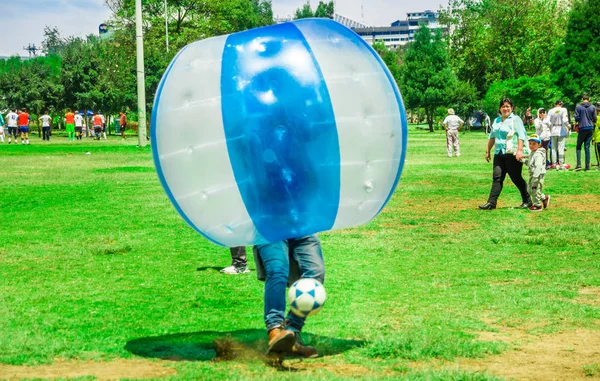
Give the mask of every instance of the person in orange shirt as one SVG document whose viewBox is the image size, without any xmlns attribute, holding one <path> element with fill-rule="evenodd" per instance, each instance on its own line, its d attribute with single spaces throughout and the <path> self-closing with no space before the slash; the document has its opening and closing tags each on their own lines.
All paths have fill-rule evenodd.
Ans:
<svg viewBox="0 0 600 381">
<path fill-rule="evenodd" d="M 21 134 L 21 143 L 24 144 L 30 144 L 28 136 L 29 132 L 29 124 L 31 119 L 25 107 L 21 111 L 18 116 L 18 120 L 19 130 Z"/>
<path fill-rule="evenodd" d="M 103 123 L 101 115 L 97 112 L 95 112 L 93 118 L 93 126 L 96 139 L 96 140 L 100 140 L 102 133 L 102 127 Z"/>
<path fill-rule="evenodd" d="M 68 133 L 68 137 L 69 141 L 73 141 L 75 138 L 75 114 L 71 112 L 71 109 L 67 109 L 67 113 L 65 114 L 65 118 L 66 132 Z"/>
</svg>

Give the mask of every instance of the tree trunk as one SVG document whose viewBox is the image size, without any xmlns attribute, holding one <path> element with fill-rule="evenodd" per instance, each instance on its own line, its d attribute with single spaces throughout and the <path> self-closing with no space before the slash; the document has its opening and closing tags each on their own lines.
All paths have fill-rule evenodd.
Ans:
<svg viewBox="0 0 600 381">
<path fill-rule="evenodd" d="M 429 132 L 434 132 L 433 123 L 433 115 L 435 108 L 431 107 L 427 107 L 425 108 L 426 112 L 427 122 L 429 126 Z"/>
</svg>

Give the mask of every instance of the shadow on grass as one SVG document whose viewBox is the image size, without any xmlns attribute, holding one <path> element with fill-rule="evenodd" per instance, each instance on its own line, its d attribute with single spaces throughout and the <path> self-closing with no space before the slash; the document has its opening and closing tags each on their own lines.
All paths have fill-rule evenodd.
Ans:
<svg viewBox="0 0 600 381">
<path fill-rule="evenodd" d="M 136 355 L 148 358 L 156 358 L 175 361 L 222 361 L 249 358 L 265 359 L 265 354 L 267 348 L 266 331 L 258 329 L 250 329 L 228 332 L 205 331 L 201 332 L 176 334 L 154 337 L 148 337 L 131 340 L 125 346 L 126 350 Z M 364 345 L 364 341 L 340 339 L 304 333 L 302 337 L 305 344 L 314 346 L 318 349 L 320 357 L 335 355 Z"/>
<path fill-rule="evenodd" d="M 203 267 L 199 267 L 198 266 L 197 271 L 208 271 L 210 270 L 219 271 L 225 267 L 223 266 L 219 267 L 215 266 L 205 266 Z"/>
</svg>

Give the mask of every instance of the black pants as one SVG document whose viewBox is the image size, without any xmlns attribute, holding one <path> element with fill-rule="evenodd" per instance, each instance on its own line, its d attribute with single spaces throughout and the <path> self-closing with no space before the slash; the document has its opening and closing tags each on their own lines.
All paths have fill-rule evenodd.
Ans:
<svg viewBox="0 0 600 381">
<path fill-rule="evenodd" d="M 42 127 L 43 136 L 43 140 L 50 140 L 50 127 Z"/>
<path fill-rule="evenodd" d="M 245 246 L 240 246 L 242 247 L 234 247 L 230 248 L 230 251 L 232 259 L 232 266 L 237 267 L 246 267 L 247 265 L 247 261 L 246 250 Z"/>
<path fill-rule="evenodd" d="M 576 149 L 577 167 L 581 167 L 581 151 L 583 145 L 585 154 L 585 168 L 588 169 L 590 168 L 591 155 L 590 154 L 590 145 L 592 138 L 593 132 L 593 128 L 588 130 L 580 130 L 578 133 Z"/>
<path fill-rule="evenodd" d="M 488 201 L 488 203 L 495 205 L 501 192 L 503 187 L 503 183 L 507 173 L 520 192 L 523 203 L 530 203 L 531 199 L 527 189 L 527 184 L 522 175 L 522 171 L 523 163 L 517 160 L 513 154 L 495 154 L 493 162 L 493 182 Z"/>
</svg>

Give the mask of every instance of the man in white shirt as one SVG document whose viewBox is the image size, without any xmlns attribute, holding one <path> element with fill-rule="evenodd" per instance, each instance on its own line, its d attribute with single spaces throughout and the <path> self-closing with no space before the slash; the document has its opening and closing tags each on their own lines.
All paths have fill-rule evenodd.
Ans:
<svg viewBox="0 0 600 381">
<path fill-rule="evenodd" d="M 563 103 L 560 99 L 555 102 L 555 107 L 549 110 L 547 117 L 551 126 L 551 140 L 552 148 L 550 157 L 552 158 L 552 152 L 556 153 L 556 170 L 566 170 L 564 156 L 566 141 L 570 128 L 568 114 L 566 108 L 562 107 Z"/>
<path fill-rule="evenodd" d="M 82 140 L 83 122 L 83 118 L 81 114 L 77 111 L 76 112 L 74 118 L 76 139 L 78 140 Z"/>
<path fill-rule="evenodd" d="M 48 115 L 48 110 L 45 110 L 45 114 L 40 117 L 39 120 L 42 121 L 42 125 L 43 139 L 49 141 L 50 139 L 50 132 L 51 122 L 52 118 Z"/>
<path fill-rule="evenodd" d="M 464 121 L 460 117 L 456 116 L 454 111 L 451 107 L 448 111 L 448 116 L 444 119 L 443 124 L 446 131 L 447 139 L 447 153 L 448 157 L 452 157 L 452 149 L 454 146 L 454 150 L 456 157 L 460 157 L 459 139 L 458 132 L 464 125 Z"/>
<path fill-rule="evenodd" d="M 8 129 L 8 142 L 10 145 L 11 141 L 11 135 L 13 139 L 14 137 L 15 144 L 17 143 L 17 139 L 18 119 L 18 114 L 14 111 L 11 110 L 7 115 L 6 117 L 6 121 Z"/>
</svg>

